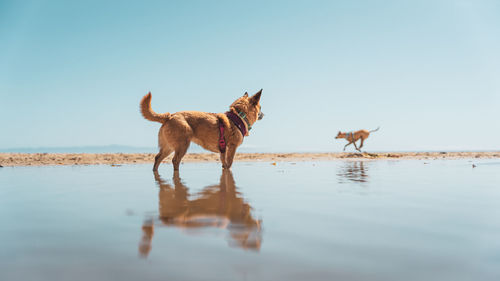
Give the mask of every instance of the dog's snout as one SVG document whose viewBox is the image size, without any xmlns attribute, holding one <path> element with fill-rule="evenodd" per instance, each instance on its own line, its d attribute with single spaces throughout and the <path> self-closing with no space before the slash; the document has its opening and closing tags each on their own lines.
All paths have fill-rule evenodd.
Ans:
<svg viewBox="0 0 500 281">
<path fill-rule="evenodd" d="M 260 120 L 264 117 L 264 113 L 263 112 L 259 112 L 258 120 Z"/>
</svg>

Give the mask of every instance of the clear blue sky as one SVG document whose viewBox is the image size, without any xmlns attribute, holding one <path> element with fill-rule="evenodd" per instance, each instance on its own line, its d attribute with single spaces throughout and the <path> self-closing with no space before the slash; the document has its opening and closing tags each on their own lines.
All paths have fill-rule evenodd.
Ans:
<svg viewBox="0 0 500 281">
<path fill-rule="evenodd" d="M 244 144 L 248 148 L 264 151 L 340 151 L 345 142 L 333 140 L 338 130 L 372 129 L 382 126 L 366 143 L 366 150 L 500 150 L 500 1 L 446 1 L 442 0 L 416 1 L 87 1 L 2 1 L 0 6 L 0 148 L 54 146 L 77 146 L 117 144 L 147 147 L 156 146 L 159 124 L 144 120 L 139 113 L 138 104 L 141 97 L 149 91 L 153 93 L 153 107 L 157 112 L 189 110 L 224 112 L 232 101 L 247 91 L 252 93 L 263 87 L 262 106 L 266 117 L 257 123 Z"/>
</svg>

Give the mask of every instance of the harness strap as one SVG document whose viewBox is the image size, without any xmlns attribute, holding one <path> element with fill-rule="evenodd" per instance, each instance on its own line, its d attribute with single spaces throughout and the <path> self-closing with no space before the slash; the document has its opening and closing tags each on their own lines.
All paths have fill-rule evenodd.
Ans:
<svg viewBox="0 0 500 281">
<path fill-rule="evenodd" d="M 221 153 L 225 153 L 226 149 L 226 142 L 224 136 L 224 127 L 223 123 L 219 118 L 218 122 L 219 126 L 219 131 L 220 135 L 219 136 L 219 140 L 218 145 L 219 143 L 219 149 Z"/>
<path fill-rule="evenodd" d="M 245 125 L 238 115 L 234 114 L 234 113 L 230 111 L 225 113 L 227 117 L 231 120 L 240 131 L 243 137 L 245 137 L 247 133 L 247 129 L 246 129 Z"/>
<path fill-rule="evenodd" d="M 351 139 L 354 140 L 354 136 L 353 132 L 349 132 L 346 134 L 346 138 L 349 142 L 349 136 L 351 136 Z"/>
</svg>

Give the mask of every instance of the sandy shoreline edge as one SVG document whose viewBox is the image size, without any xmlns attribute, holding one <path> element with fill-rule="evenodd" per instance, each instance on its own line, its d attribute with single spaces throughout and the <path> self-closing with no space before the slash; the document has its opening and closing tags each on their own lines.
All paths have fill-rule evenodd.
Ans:
<svg viewBox="0 0 500 281">
<path fill-rule="evenodd" d="M 490 152 L 396 152 L 374 153 L 283 153 L 236 153 L 235 162 L 251 162 L 255 161 L 268 162 L 320 161 L 337 160 L 376 160 L 399 159 L 447 159 L 484 158 L 489 159 L 500 158 L 500 151 L 494 151 Z M 153 153 L 0 153 L 0 166 L 6 167 L 13 166 L 34 166 L 57 165 L 109 165 L 153 163 L 155 154 Z M 183 158 L 183 162 L 219 162 L 219 155 L 214 153 L 190 153 Z M 172 155 L 163 160 L 170 163 Z"/>
</svg>

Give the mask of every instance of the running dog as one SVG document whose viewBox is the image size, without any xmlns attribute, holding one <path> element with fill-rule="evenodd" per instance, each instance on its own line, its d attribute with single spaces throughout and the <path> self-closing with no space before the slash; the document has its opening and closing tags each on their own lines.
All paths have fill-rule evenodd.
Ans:
<svg viewBox="0 0 500 281">
<path fill-rule="evenodd" d="M 345 138 L 348 142 L 344 147 L 343 151 L 345 151 L 346 147 L 351 144 L 354 144 L 355 147 L 360 153 L 361 151 L 362 146 L 363 148 L 364 140 L 368 138 L 371 132 L 375 132 L 379 130 L 379 126 L 377 129 L 369 131 L 365 130 L 359 130 L 355 132 L 348 132 L 342 133 L 344 132 L 339 131 L 335 139 L 341 139 Z M 360 147 L 358 148 L 355 142 L 361 139 Z"/>
<path fill-rule="evenodd" d="M 175 113 L 165 113 L 159 114 L 153 111 L 151 107 L 151 92 L 144 96 L 140 103 L 140 109 L 143 117 L 148 120 L 161 123 L 158 139 L 159 152 L 155 157 L 155 162 L 153 167 L 153 171 L 157 171 L 162 160 L 175 151 L 172 161 L 174 171 L 178 171 L 181 160 L 187 151 L 191 141 L 212 152 L 220 153 L 220 158 L 223 169 L 230 169 L 238 146 L 243 142 L 244 137 L 249 135 L 249 131 L 254 123 L 258 120 L 262 119 L 264 115 L 261 111 L 260 101 L 262 89 L 251 97 L 246 93 L 231 104 L 228 112 L 224 113 L 210 113 L 195 111 L 183 111 Z"/>
</svg>

